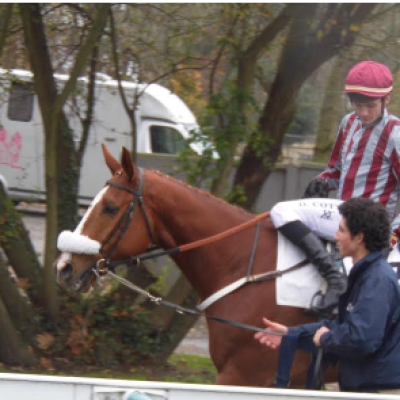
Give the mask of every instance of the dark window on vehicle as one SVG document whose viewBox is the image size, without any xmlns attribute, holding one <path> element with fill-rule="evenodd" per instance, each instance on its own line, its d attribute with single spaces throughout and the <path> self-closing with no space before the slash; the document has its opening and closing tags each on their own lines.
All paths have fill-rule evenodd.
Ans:
<svg viewBox="0 0 400 400">
<path fill-rule="evenodd" d="M 187 142 L 182 136 L 180 132 L 173 128 L 165 126 L 151 126 L 150 129 L 151 145 L 153 153 L 176 154 L 182 150 L 187 146 Z"/>
<path fill-rule="evenodd" d="M 8 107 L 8 118 L 11 120 L 18 121 L 27 122 L 31 121 L 33 112 L 33 104 L 34 97 L 33 84 L 29 83 L 13 82 L 10 91 Z"/>
</svg>

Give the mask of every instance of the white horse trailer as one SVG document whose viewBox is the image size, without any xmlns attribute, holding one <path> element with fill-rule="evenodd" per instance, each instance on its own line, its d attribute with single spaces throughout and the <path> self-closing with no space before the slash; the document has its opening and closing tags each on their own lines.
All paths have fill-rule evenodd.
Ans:
<svg viewBox="0 0 400 400">
<path fill-rule="evenodd" d="M 32 72 L 21 70 L 0 70 L 0 178 L 11 196 L 17 199 L 32 200 L 43 200 L 45 196 L 44 171 L 44 130 L 37 97 L 34 91 Z M 198 129 L 196 118 L 183 101 L 169 90 L 157 84 L 139 84 L 123 81 L 122 85 L 129 104 L 137 93 L 142 93 L 135 116 L 137 131 L 137 152 L 150 154 L 177 154 L 187 143 L 192 131 Z M 113 155 L 119 154 L 123 145 L 131 149 L 132 143 L 130 121 L 119 94 L 117 81 L 99 73 L 96 78 L 94 115 L 84 156 L 79 191 L 80 201 L 89 202 L 102 186 L 109 174 L 103 162 L 100 143 L 105 143 Z M 77 146 L 82 138 L 82 119 L 86 110 L 85 95 L 88 85 L 88 78 L 79 78 L 75 95 L 70 98 L 64 108 Z M 65 75 L 54 75 L 60 89 L 69 77 Z M 200 144 L 190 144 L 195 154 L 201 154 L 202 150 Z"/>
<path fill-rule="evenodd" d="M 7 400 L 11 399 L 58 400 L 188 400 L 307 400 L 311 399 L 324 400 L 398 400 L 400 396 L 379 394 L 318 391 L 286 389 L 274 389 L 247 387 L 188 384 L 161 382 L 134 381 L 88 378 L 61 377 L 38 375 L 14 374 L 1 373 L 0 378 L 0 391 L 1 399 Z"/>
</svg>

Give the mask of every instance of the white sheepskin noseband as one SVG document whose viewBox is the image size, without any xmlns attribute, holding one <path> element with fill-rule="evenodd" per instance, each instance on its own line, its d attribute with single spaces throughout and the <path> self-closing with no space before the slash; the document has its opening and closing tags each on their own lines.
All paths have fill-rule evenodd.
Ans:
<svg viewBox="0 0 400 400">
<path fill-rule="evenodd" d="M 75 232 L 68 231 L 64 231 L 60 233 L 57 241 L 57 245 L 58 249 L 62 252 L 66 252 L 78 254 L 85 254 L 89 255 L 98 254 L 100 249 L 101 245 L 98 241 L 93 240 L 88 237 Z"/>
</svg>

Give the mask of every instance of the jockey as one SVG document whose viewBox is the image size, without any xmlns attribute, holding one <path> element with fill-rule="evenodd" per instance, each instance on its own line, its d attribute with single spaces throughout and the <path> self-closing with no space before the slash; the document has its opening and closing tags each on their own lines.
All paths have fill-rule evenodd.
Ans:
<svg viewBox="0 0 400 400">
<path fill-rule="evenodd" d="M 333 259 L 324 248 L 317 236 L 332 241 L 339 225 L 340 217 L 338 207 L 343 201 L 353 197 L 369 198 L 384 205 L 393 219 L 400 190 L 400 120 L 387 112 L 386 106 L 389 102 L 393 79 L 390 70 L 383 64 L 372 61 L 363 61 L 352 67 L 347 76 L 345 90 L 353 107 L 354 111 L 344 117 L 341 123 L 328 166 L 323 172 L 311 181 L 306 190 L 303 199 L 279 203 L 271 209 L 271 218 L 276 228 L 290 241 L 302 249 L 308 258 L 316 267 L 328 285 L 325 295 L 318 304 L 312 306 L 310 310 L 322 315 L 331 312 L 337 304 L 339 296 L 346 290 L 346 280 L 338 270 Z M 392 224 L 393 237 L 400 237 L 400 218 L 396 218 Z M 328 193 L 333 190 L 337 190 L 336 199 L 328 199 Z"/>
</svg>

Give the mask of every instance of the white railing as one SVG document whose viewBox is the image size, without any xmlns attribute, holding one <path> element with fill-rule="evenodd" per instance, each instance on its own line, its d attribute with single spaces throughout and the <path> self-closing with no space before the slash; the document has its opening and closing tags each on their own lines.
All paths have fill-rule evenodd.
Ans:
<svg viewBox="0 0 400 400">
<path fill-rule="evenodd" d="M 399 400 L 400 396 L 376 394 L 356 393 L 341 393 L 337 392 L 255 388 L 245 387 L 208 385 L 137 381 L 68 377 L 62 377 L 20 374 L 12 374 L 2 373 L 0 377 L 0 399 L 5 400 L 131 400 L 139 398 L 153 400 L 258 400 L 304 400 L 308 399 L 331 400 Z"/>
</svg>

